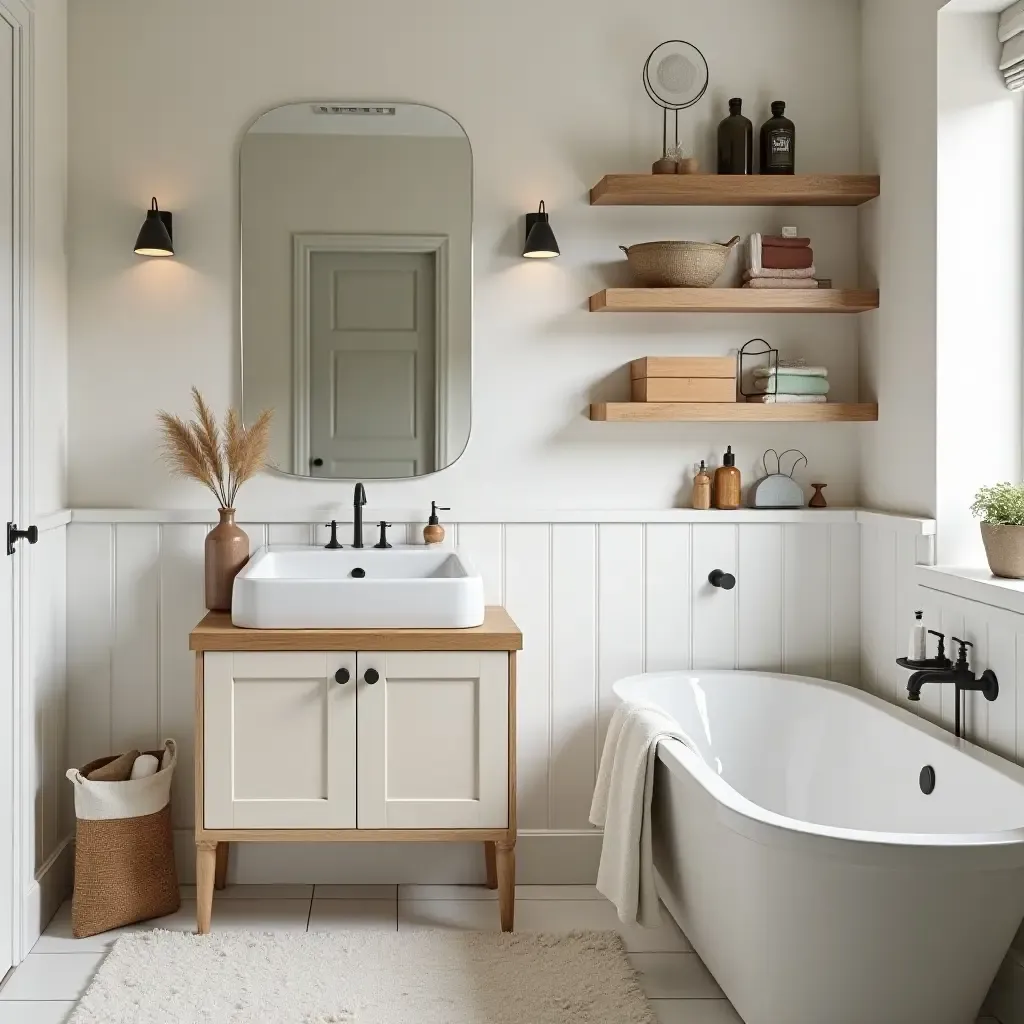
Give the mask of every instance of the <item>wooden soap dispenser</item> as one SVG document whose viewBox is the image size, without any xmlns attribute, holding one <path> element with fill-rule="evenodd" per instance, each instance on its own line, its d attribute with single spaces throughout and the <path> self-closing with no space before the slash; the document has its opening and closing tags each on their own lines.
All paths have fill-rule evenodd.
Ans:
<svg viewBox="0 0 1024 1024">
<path fill-rule="evenodd" d="M 710 473 L 706 468 L 703 459 L 693 481 L 692 507 L 696 510 L 707 510 L 711 509 L 712 491 L 712 478 Z"/>
<path fill-rule="evenodd" d="M 432 501 L 432 507 L 427 526 L 423 529 L 424 542 L 428 545 L 439 544 L 444 541 L 445 533 L 444 527 L 439 524 L 438 511 L 449 511 L 450 508 L 437 506 L 436 502 Z"/>
<path fill-rule="evenodd" d="M 730 445 L 723 459 L 723 465 L 717 468 L 714 475 L 714 505 L 717 510 L 735 510 L 740 507 L 741 499 L 741 475 L 739 470 L 735 465 L 735 456 Z"/>
</svg>

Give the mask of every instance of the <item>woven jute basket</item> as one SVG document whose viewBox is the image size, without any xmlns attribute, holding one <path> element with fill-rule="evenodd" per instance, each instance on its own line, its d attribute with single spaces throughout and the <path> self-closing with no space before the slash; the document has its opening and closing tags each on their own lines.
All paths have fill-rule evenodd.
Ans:
<svg viewBox="0 0 1024 1024">
<path fill-rule="evenodd" d="M 148 778 L 118 782 L 89 781 L 88 774 L 114 760 L 113 756 L 99 759 L 66 774 L 75 785 L 76 822 L 75 879 L 72 913 L 73 934 L 77 939 L 174 912 L 180 908 L 180 893 L 174 857 L 170 796 L 170 784 L 176 762 L 175 742 L 167 740 L 164 750 L 149 751 L 160 761 L 168 751 L 167 766 Z"/>
<path fill-rule="evenodd" d="M 740 236 L 735 236 L 725 244 L 684 241 L 658 241 L 619 247 L 626 255 L 631 270 L 638 284 L 647 287 L 681 287 L 710 288 L 724 271 L 732 248 L 740 241 Z"/>
</svg>

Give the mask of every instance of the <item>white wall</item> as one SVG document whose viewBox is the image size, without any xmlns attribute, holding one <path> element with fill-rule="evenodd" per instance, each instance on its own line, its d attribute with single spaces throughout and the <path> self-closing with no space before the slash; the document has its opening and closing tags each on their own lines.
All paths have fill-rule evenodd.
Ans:
<svg viewBox="0 0 1024 1024">
<path fill-rule="evenodd" d="M 667 237 L 720 239 L 793 221 L 814 238 L 819 268 L 841 284 L 857 284 L 857 212 L 847 210 L 595 209 L 587 204 L 587 190 L 606 172 L 647 170 L 661 147 L 660 113 L 643 93 L 640 69 L 655 43 L 683 34 L 704 48 L 714 77 L 706 100 L 680 118 L 684 141 L 711 168 L 715 127 L 730 96 L 742 95 L 755 122 L 765 117 L 770 100 L 784 97 L 799 131 L 798 163 L 804 171 L 859 171 L 859 7 L 851 0 L 682 0 L 654 0 L 626 7 L 618 0 L 524 0 L 512 7 L 461 0 L 395 5 L 309 0 L 283 5 L 265 0 L 181 0 L 173 4 L 94 0 L 71 9 L 71 504 L 184 508 L 201 500 L 201 491 L 170 479 L 154 455 L 156 408 L 186 409 L 189 385 L 199 384 L 217 408 L 238 399 L 237 152 L 245 125 L 262 109 L 302 98 L 366 97 L 417 100 L 449 111 L 467 128 L 475 160 L 475 423 L 467 454 L 449 471 L 421 483 L 373 484 L 370 503 L 428 508 L 431 497 L 457 507 L 487 496 L 506 508 L 665 508 L 675 502 L 692 463 L 736 447 L 741 468 L 751 475 L 765 447 L 801 447 L 834 505 L 856 501 L 859 426 L 633 425 L 591 423 L 582 415 L 588 402 L 626 394 L 628 360 L 645 354 L 721 354 L 759 334 L 832 367 L 837 399 L 857 398 L 858 317 L 597 316 L 585 311 L 587 296 L 622 273 L 618 244 Z M 268 478 L 255 482 L 244 498 L 258 508 L 348 502 L 349 486 Z M 130 251 L 150 195 L 175 213 L 176 260 L 142 261 Z M 545 198 L 564 256 L 541 264 L 521 259 L 523 215 Z"/>
<path fill-rule="evenodd" d="M 861 431 L 861 500 L 866 506 L 934 516 L 936 509 L 936 387 L 935 340 L 936 306 L 936 153 L 937 11 L 947 0 L 862 0 L 863 109 L 862 113 L 864 170 L 882 175 L 881 196 L 861 211 L 864 283 L 880 287 L 881 309 L 862 317 L 861 371 L 864 391 L 879 400 L 879 422 Z"/>
<path fill-rule="evenodd" d="M 979 532 L 968 508 L 979 485 L 1021 477 L 1024 316 L 1020 287 L 1024 256 L 1020 225 L 1024 219 L 1024 97 L 1007 92 L 997 71 L 996 0 L 863 0 L 863 127 L 865 168 L 882 175 L 882 197 L 861 212 L 865 277 L 876 279 L 883 297 L 882 309 L 863 318 L 862 373 L 864 391 L 878 394 L 881 420 L 861 433 L 861 497 L 865 506 L 938 516 L 937 559 L 950 564 L 984 564 Z"/>
<path fill-rule="evenodd" d="M 859 530 L 854 512 L 753 513 L 616 516 L 573 513 L 558 521 L 482 521 L 450 523 L 445 541 L 465 550 L 484 576 L 486 601 L 505 605 L 525 635 L 518 663 L 518 821 L 528 853 L 528 880 L 593 882 L 598 837 L 587 821 L 604 731 L 613 706 L 612 683 L 640 672 L 692 667 L 779 670 L 855 683 L 859 680 Z M 171 514 L 127 512 L 76 517 L 68 532 L 70 705 L 69 759 L 78 765 L 109 752 L 155 746 L 165 735 L 177 738 L 182 755 L 172 797 L 181 872 L 187 878 L 194 870 L 192 746 L 195 674 L 186 636 L 202 616 L 202 549 L 209 524 Z M 242 843 L 234 867 L 238 881 L 474 881 L 483 865 L 478 852 L 328 848 L 259 849 Z M 326 542 L 326 530 L 314 523 L 275 521 L 243 524 L 253 544 Z M 711 588 L 707 576 L 716 567 L 734 573 L 738 582 L 733 592 Z M 422 541 L 422 523 L 404 524 L 395 517 L 395 540 Z"/>
<path fill-rule="evenodd" d="M 449 239 L 448 309 L 449 405 L 448 436 L 453 459 L 464 449 L 470 426 L 472 303 L 472 153 L 465 137 L 368 137 L 364 135 L 314 135 L 249 132 L 242 145 L 243 249 L 244 416 L 251 423 L 263 408 L 274 409 L 270 455 L 275 465 L 293 469 L 293 234 L 299 233 L 443 235 Z"/>
<path fill-rule="evenodd" d="M 1021 480 L 1022 405 L 1024 401 L 1024 299 L 1021 287 L 1024 271 L 1024 94 L 1007 90 L 998 69 L 999 51 L 996 14 L 964 14 L 948 9 L 939 16 L 937 324 L 937 512 L 941 528 L 938 557 L 943 564 L 986 565 L 980 531 L 968 508 L 979 486 Z M 983 240 L 982 257 L 972 240 Z"/>
</svg>

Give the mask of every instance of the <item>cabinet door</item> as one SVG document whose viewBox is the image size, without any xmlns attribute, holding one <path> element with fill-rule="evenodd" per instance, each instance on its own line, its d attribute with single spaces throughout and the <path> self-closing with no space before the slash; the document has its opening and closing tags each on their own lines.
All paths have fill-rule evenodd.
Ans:
<svg viewBox="0 0 1024 1024">
<path fill-rule="evenodd" d="M 508 824 L 508 654 L 503 652 L 361 652 L 358 657 L 358 823 L 360 828 L 502 828 Z M 379 674 L 376 682 L 367 682 L 367 672 Z"/>
<path fill-rule="evenodd" d="M 205 828 L 354 828 L 356 824 L 355 783 L 356 739 L 356 655 L 348 652 L 314 653 L 243 653 L 207 652 L 204 656 L 204 816 Z M 339 684 L 335 675 L 346 669 L 349 681 Z"/>
</svg>

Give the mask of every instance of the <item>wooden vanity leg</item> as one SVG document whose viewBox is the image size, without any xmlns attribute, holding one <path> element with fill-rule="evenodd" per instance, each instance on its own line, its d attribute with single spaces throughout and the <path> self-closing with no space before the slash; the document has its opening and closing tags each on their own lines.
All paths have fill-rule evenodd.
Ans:
<svg viewBox="0 0 1024 1024">
<path fill-rule="evenodd" d="M 217 857 L 217 843 L 204 841 L 197 843 L 196 856 L 197 902 L 197 928 L 200 935 L 210 933 Z"/>
<path fill-rule="evenodd" d="M 492 841 L 484 841 L 484 847 L 486 874 L 486 885 L 488 889 L 494 890 L 498 888 L 497 868 L 496 859 L 496 844 Z"/>
<path fill-rule="evenodd" d="M 502 931 L 511 932 L 514 928 L 515 894 L 515 840 L 501 840 L 496 843 L 496 868 L 500 917 Z"/>
<path fill-rule="evenodd" d="M 225 842 L 218 842 L 216 849 L 216 864 L 214 886 L 215 890 L 222 890 L 226 888 L 227 878 L 229 847 L 229 843 Z"/>
</svg>

